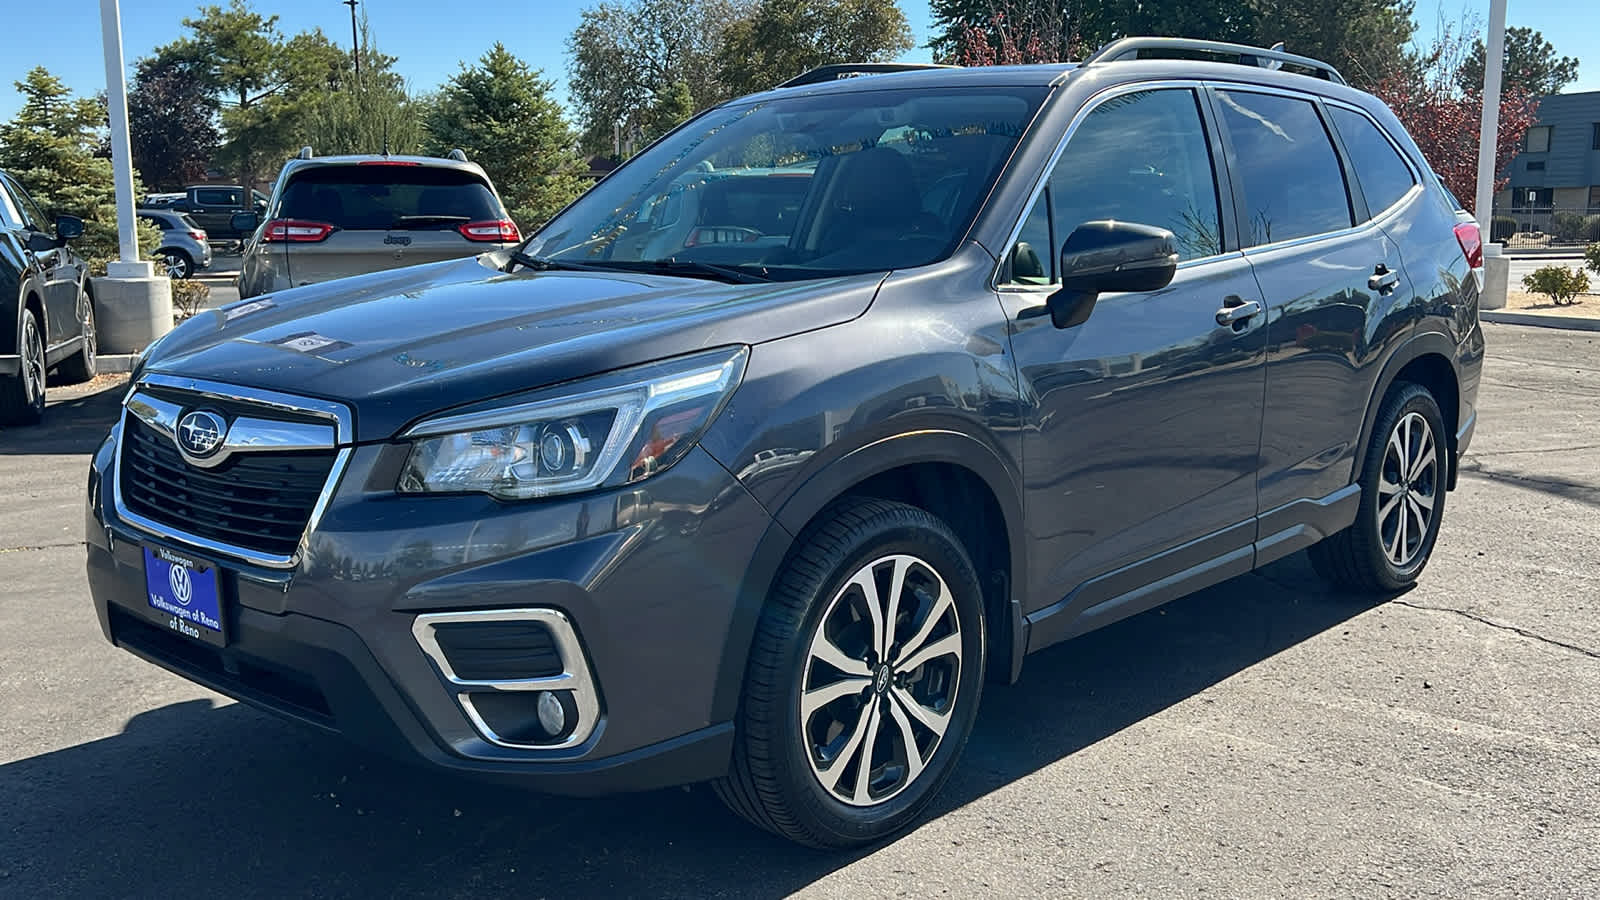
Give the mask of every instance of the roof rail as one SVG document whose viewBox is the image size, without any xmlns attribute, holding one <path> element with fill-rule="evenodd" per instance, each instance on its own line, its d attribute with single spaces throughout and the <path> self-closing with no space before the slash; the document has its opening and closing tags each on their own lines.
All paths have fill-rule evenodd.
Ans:
<svg viewBox="0 0 1600 900">
<path fill-rule="evenodd" d="M 1168 37 L 1129 37 L 1108 43 L 1085 60 L 1084 65 L 1135 59 L 1185 58 L 1177 54 L 1200 53 L 1226 57 L 1237 64 L 1267 68 L 1276 68 L 1285 63 L 1311 70 L 1317 77 L 1340 84 L 1346 84 L 1345 79 L 1332 65 L 1311 58 L 1280 51 L 1224 42 Z"/>
<path fill-rule="evenodd" d="M 866 75 L 929 69 L 958 68 L 954 66 L 926 63 L 846 63 L 826 65 L 808 71 L 776 86 L 778 88 L 787 88 L 821 83 Z"/>
</svg>

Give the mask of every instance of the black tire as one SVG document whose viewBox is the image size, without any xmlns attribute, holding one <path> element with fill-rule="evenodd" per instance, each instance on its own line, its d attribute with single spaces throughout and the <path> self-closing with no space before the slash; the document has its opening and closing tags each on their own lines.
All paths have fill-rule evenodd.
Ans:
<svg viewBox="0 0 1600 900">
<path fill-rule="evenodd" d="M 193 276 L 195 269 L 195 263 L 188 253 L 180 249 L 168 249 L 159 251 L 167 271 L 167 276 L 182 279 L 188 279 Z"/>
<path fill-rule="evenodd" d="M 80 300 L 84 343 L 81 351 L 60 364 L 57 370 L 59 384 L 76 384 L 90 381 L 98 374 L 97 367 L 97 325 L 93 301 L 85 294 L 80 294 Z"/>
<path fill-rule="evenodd" d="M 982 690 L 986 643 L 981 586 L 963 546 L 943 521 L 916 507 L 882 500 L 846 499 L 827 510 L 805 529 L 775 582 L 758 625 L 747 668 L 731 773 L 712 785 L 727 806 L 748 821 L 803 845 L 835 848 L 855 846 L 886 838 L 915 821 L 951 774 L 970 733 Z M 869 572 L 881 613 L 896 605 L 895 628 L 879 631 L 863 616 L 865 596 L 855 577 Z M 857 693 L 842 694 L 803 715 L 801 692 L 821 679 L 826 689 L 864 682 Z M 854 675 L 814 656 L 818 642 L 840 653 L 840 661 L 862 669 Z M 816 736 L 837 748 L 825 773 L 818 766 L 829 761 Z M 881 659 L 872 647 L 873 634 L 889 646 Z M 874 754 L 863 778 L 860 757 L 870 746 Z M 916 598 L 909 613 L 895 598 Z M 922 716 L 931 713 L 942 734 Z M 831 787 L 823 782 L 837 768 Z"/>
<path fill-rule="evenodd" d="M 46 400 L 46 386 L 42 324 L 32 310 L 24 312 L 23 327 L 18 348 L 20 369 L 16 376 L 0 377 L 0 425 L 30 425 L 39 423 L 43 417 Z"/>
<path fill-rule="evenodd" d="M 1310 548 L 1309 558 L 1320 575 L 1338 587 L 1361 593 L 1392 593 L 1411 587 L 1427 564 L 1436 542 L 1444 512 L 1451 459 L 1445 425 L 1435 397 L 1424 387 L 1410 382 L 1394 385 L 1379 412 L 1364 459 L 1360 503 L 1355 523 Z M 1427 456 L 1419 444 L 1407 449 L 1421 460 L 1410 475 L 1395 478 L 1397 453 L 1390 443 L 1402 439 L 1397 431 L 1404 424 L 1414 436 L 1418 422 L 1426 423 L 1432 451 L 1430 469 Z M 1418 529 L 1422 535 L 1413 545 L 1410 540 Z M 1424 527 L 1418 528 L 1424 510 L 1427 514 Z"/>
</svg>

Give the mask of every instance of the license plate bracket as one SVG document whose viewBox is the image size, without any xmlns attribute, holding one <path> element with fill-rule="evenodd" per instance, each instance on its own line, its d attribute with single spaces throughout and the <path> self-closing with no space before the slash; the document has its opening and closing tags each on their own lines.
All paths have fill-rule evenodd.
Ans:
<svg viewBox="0 0 1600 900">
<path fill-rule="evenodd" d="M 170 630 L 190 638 L 219 647 L 226 646 L 228 638 L 222 600 L 220 569 L 213 563 L 163 548 L 144 546 L 143 553 L 146 578 L 147 610 L 150 617 Z"/>
</svg>

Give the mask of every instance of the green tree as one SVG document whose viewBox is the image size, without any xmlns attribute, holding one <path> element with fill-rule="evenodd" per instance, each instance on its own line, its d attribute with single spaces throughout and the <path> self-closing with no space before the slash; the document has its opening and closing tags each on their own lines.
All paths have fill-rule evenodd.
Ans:
<svg viewBox="0 0 1600 900">
<path fill-rule="evenodd" d="M 85 219 L 85 235 L 73 243 L 78 252 L 101 270 L 105 261 L 119 255 L 114 186 L 110 160 L 98 154 L 107 120 L 104 107 L 98 100 L 73 97 L 66 85 L 42 67 L 34 67 L 15 86 L 25 101 L 13 121 L 0 126 L 0 167 L 16 178 L 48 216 L 74 215 Z M 159 233 L 149 225 L 140 225 L 138 231 L 141 256 L 147 256 L 159 242 Z M 136 182 L 135 195 L 143 192 Z"/>
<path fill-rule="evenodd" d="M 216 99 L 196 76 L 195 65 L 190 61 L 176 58 L 140 60 L 127 98 L 133 164 L 147 185 L 156 190 L 175 190 L 200 179 L 220 144 L 220 136 L 214 124 L 218 110 Z"/>
<path fill-rule="evenodd" d="M 1257 19 L 1257 44 L 1267 46 L 1282 40 L 1289 52 L 1322 60 L 1338 68 L 1349 82 L 1367 90 L 1405 65 L 1407 48 L 1415 31 L 1412 0 L 1251 0 Z"/>
<path fill-rule="evenodd" d="M 441 154 L 458 147 L 485 169 L 498 188 L 514 220 L 526 231 L 538 226 L 586 188 L 585 166 L 574 149 L 576 139 L 552 95 L 553 84 L 497 42 L 473 67 L 465 65 L 440 89 L 426 121 L 429 152 Z"/>
<path fill-rule="evenodd" d="M 1536 98 L 1558 93 L 1579 78 L 1579 59 L 1558 56 L 1553 45 L 1543 38 L 1542 33 L 1528 27 L 1510 27 L 1506 29 L 1503 78 L 1505 83 L 1519 86 Z M 1463 88 L 1469 90 L 1482 90 L 1486 52 L 1483 40 L 1479 38 L 1462 66 L 1460 76 Z"/>
<path fill-rule="evenodd" d="M 158 59 L 182 59 L 193 65 L 196 77 L 220 102 L 224 141 L 219 149 L 218 160 L 235 171 L 247 189 L 275 171 L 303 134 L 303 121 L 309 106 L 322 91 L 337 86 L 350 60 L 319 29 L 285 38 L 277 26 L 278 16 L 265 16 L 253 9 L 247 0 L 231 0 L 229 7 L 202 6 L 199 17 L 183 20 L 191 34 L 158 50 Z"/>
<path fill-rule="evenodd" d="M 704 109 L 734 95 L 719 77 L 723 35 L 730 24 L 747 15 L 752 0 L 605 0 L 582 11 L 579 26 L 569 38 L 569 92 L 582 129 L 582 146 L 591 153 L 610 153 L 617 127 L 626 135 L 645 134 L 653 128 L 651 120 L 656 103 L 677 82 L 687 85 L 695 109 Z"/>
<path fill-rule="evenodd" d="M 403 78 L 393 70 L 396 58 L 378 51 L 367 17 L 363 13 L 360 24 L 360 74 L 356 75 L 353 63 L 340 67 L 332 83 L 319 89 L 308 101 L 300 130 L 301 140 L 322 154 L 391 152 L 401 154 L 421 152 L 424 142 L 425 104 L 412 97 Z"/>
<path fill-rule="evenodd" d="M 721 55 L 720 82 L 736 95 L 764 90 L 812 68 L 831 63 L 891 60 L 912 47 L 911 33 L 905 17 L 895 0 L 761 0 L 751 16 L 734 21 L 725 31 Z"/>
<path fill-rule="evenodd" d="M 692 116 L 695 112 L 694 102 L 690 89 L 686 83 L 679 81 L 668 86 L 656 99 L 649 114 L 649 128 L 644 134 L 646 141 L 653 141 L 671 130 Z"/>
<path fill-rule="evenodd" d="M 982 64 L 1078 60 L 1109 41 L 1130 35 L 1179 36 L 1250 43 L 1255 37 L 1255 13 L 1249 4 L 1230 0 L 1184 0 L 1159 4 L 1130 0 L 1101 0 L 1092 3 L 1069 0 L 931 0 L 931 11 L 935 30 L 930 45 L 937 59 L 952 62 L 978 61 Z M 987 54 L 973 44 L 988 48 Z"/>
</svg>

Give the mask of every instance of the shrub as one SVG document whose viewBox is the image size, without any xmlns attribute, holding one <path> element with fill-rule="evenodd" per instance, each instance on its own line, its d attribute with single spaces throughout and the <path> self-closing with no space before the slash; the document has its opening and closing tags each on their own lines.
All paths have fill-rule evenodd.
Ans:
<svg viewBox="0 0 1600 900">
<path fill-rule="evenodd" d="M 1517 221 L 1509 216 L 1496 216 L 1491 218 L 1491 241 L 1503 243 L 1518 231 Z"/>
<path fill-rule="evenodd" d="M 209 296 L 210 290 L 206 284 L 192 279 L 185 280 L 173 279 L 171 283 L 172 304 L 178 319 L 186 319 L 196 314 Z"/>
<path fill-rule="evenodd" d="M 1577 294 L 1587 292 L 1589 285 L 1587 274 L 1581 270 L 1568 268 L 1564 266 L 1550 265 L 1535 270 L 1523 278 L 1523 285 L 1528 291 L 1549 296 L 1556 306 L 1574 303 Z"/>
<path fill-rule="evenodd" d="M 1584 217 L 1578 214 L 1569 212 L 1557 212 L 1552 215 L 1551 231 L 1557 240 L 1565 242 L 1575 242 L 1582 238 L 1586 223 Z"/>
<path fill-rule="evenodd" d="M 1582 239 L 1587 242 L 1600 242 L 1600 215 L 1591 215 L 1585 221 L 1582 235 Z"/>
<path fill-rule="evenodd" d="M 1585 252 L 1585 264 L 1587 268 L 1600 275 L 1600 242 L 1589 244 Z"/>
</svg>

